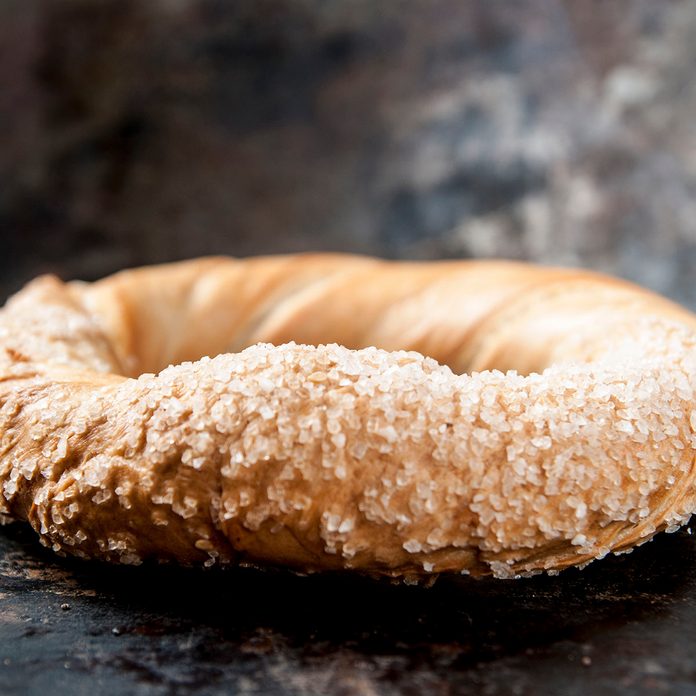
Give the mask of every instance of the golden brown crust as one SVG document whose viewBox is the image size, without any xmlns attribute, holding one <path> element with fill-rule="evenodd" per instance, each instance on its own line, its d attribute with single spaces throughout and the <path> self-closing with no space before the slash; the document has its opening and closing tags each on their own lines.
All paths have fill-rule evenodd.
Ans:
<svg viewBox="0 0 696 696">
<path fill-rule="evenodd" d="M 394 263 L 337 254 L 241 259 L 208 259 L 123 272 L 92 285 L 40 278 L 12 299 L 0 313 L 0 513 L 30 522 L 45 543 L 62 552 L 129 563 L 151 558 L 189 563 L 238 561 L 279 564 L 302 570 L 343 568 L 408 577 L 451 571 L 510 576 L 580 564 L 649 539 L 657 531 L 683 523 L 696 505 L 693 481 L 696 376 L 694 316 L 641 288 L 590 273 L 501 262 Z"/>
</svg>

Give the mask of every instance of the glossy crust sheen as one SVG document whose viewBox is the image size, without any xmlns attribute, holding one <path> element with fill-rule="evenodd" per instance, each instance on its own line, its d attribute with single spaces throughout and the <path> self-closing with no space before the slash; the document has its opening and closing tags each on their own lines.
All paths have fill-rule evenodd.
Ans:
<svg viewBox="0 0 696 696">
<path fill-rule="evenodd" d="M 30 522 L 46 544 L 61 552 L 131 564 L 149 558 L 190 563 L 241 562 L 282 565 L 305 571 L 340 568 L 412 578 L 446 571 L 509 576 L 582 564 L 613 551 L 625 550 L 685 521 L 695 508 L 694 478 L 696 358 L 695 317 L 665 300 L 625 283 L 584 272 L 489 262 L 394 263 L 337 254 L 243 260 L 208 259 L 124 272 L 94 284 L 63 283 L 52 277 L 39 278 L 9 301 L 0 314 L 0 513 Z"/>
</svg>

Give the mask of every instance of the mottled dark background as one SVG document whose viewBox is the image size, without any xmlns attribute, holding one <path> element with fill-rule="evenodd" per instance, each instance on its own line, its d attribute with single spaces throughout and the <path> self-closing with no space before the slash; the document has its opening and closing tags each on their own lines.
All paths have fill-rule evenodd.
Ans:
<svg viewBox="0 0 696 696">
<path fill-rule="evenodd" d="M 629 277 L 696 308 L 696 78 L 696 0 L 0 0 L 0 299 L 41 271 L 92 280 L 126 266 L 211 254 L 243 255 L 304 250 L 341 250 L 404 258 L 500 256 L 591 267 Z M 396 587 L 357 577 L 303 578 L 245 570 L 209 573 L 148 568 L 120 569 L 58 559 L 19 524 L 0 531 L 0 695 L 89 694 L 250 694 L 368 696 L 483 694 L 696 694 L 696 544 L 690 530 L 659 538 L 630 556 L 600 561 L 588 569 L 511 583 L 448 578 L 432 588 Z"/>
<path fill-rule="evenodd" d="M 6 294 L 40 271 L 56 270 L 66 277 L 96 278 L 124 266 L 209 254 L 241 255 L 304 250 L 343 250 L 406 258 L 502 256 L 592 267 L 632 278 L 696 307 L 696 227 L 694 223 L 696 171 L 696 3 L 692 1 L 423 0 L 0 0 L 0 290 Z"/>
</svg>

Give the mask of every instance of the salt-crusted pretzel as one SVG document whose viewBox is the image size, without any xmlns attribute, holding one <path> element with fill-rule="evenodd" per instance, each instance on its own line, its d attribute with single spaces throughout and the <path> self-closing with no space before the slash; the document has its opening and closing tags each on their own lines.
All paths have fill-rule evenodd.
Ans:
<svg viewBox="0 0 696 696">
<path fill-rule="evenodd" d="M 238 562 L 281 565 L 300 570 L 348 568 L 409 578 L 446 571 L 507 576 L 584 564 L 611 551 L 622 551 L 683 523 L 696 507 L 694 479 L 696 358 L 696 317 L 665 300 L 631 285 L 589 273 L 498 262 L 393 263 L 337 254 L 239 260 L 208 259 L 124 272 L 91 285 L 41 277 L 12 298 L 0 313 L 0 514 L 32 523 L 44 543 L 61 552 L 133 564 L 147 558 L 192 563 Z"/>
</svg>

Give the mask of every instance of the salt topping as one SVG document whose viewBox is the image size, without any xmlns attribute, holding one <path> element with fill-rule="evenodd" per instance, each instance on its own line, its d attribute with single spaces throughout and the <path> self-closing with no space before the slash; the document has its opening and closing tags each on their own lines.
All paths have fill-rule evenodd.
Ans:
<svg viewBox="0 0 696 696">
<path fill-rule="evenodd" d="M 50 283 L 14 300 L 0 318 L 0 366 L 8 384 L 0 406 L 0 513 L 29 519 L 46 544 L 64 552 L 99 556 L 130 565 L 150 556 L 213 564 L 239 557 L 262 561 L 276 552 L 295 567 L 352 567 L 410 576 L 444 567 L 508 577 L 585 562 L 684 524 L 695 507 L 692 474 L 696 441 L 696 339 L 691 331 L 665 319 L 651 318 L 622 325 L 621 330 L 573 351 L 564 346 L 549 369 L 528 375 L 493 370 L 460 375 L 419 353 L 368 348 L 355 351 L 336 345 L 315 346 L 257 344 L 237 354 L 225 354 L 129 379 L 109 375 L 121 367 L 100 330 L 78 305 L 54 301 Z"/>
</svg>

